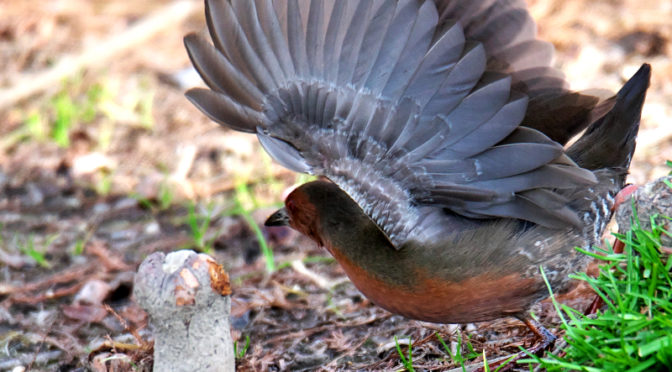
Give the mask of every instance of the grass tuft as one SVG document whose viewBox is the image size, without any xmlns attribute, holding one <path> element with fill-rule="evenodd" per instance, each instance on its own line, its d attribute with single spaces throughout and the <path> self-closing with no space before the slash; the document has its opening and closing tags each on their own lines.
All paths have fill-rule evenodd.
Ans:
<svg viewBox="0 0 672 372">
<path fill-rule="evenodd" d="M 208 254 L 213 254 L 213 245 L 215 238 L 210 239 L 206 239 L 206 234 L 212 220 L 213 214 L 214 206 L 210 205 L 205 213 L 196 213 L 196 207 L 194 203 L 188 205 L 188 214 L 186 220 L 191 232 L 192 246 L 202 252 Z"/>
<path fill-rule="evenodd" d="M 631 230 L 616 237 L 625 243 L 624 253 L 616 255 L 611 248 L 599 250 L 604 256 L 588 254 L 604 262 L 597 277 L 593 278 L 582 272 L 571 277 L 587 282 L 606 303 L 606 309 L 592 316 L 586 316 L 582 312 L 558 303 L 551 292 L 551 299 L 562 321 L 562 327 L 566 332 L 564 337 L 568 345 L 561 356 L 552 355 L 542 358 L 534 356 L 518 362 L 532 362 L 549 371 L 563 371 L 570 370 L 598 372 L 605 371 L 641 371 L 668 370 L 672 365 L 672 280 L 671 276 L 672 262 L 662 251 L 661 235 L 669 235 L 657 221 L 656 215 L 651 218 L 652 230 L 643 230 L 636 215 Z"/>
<path fill-rule="evenodd" d="M 475 351 L 469 339 L 466 344 L 468 351 L 463 357 L 462 342 L 461 333 L 457 331 L 457 341 L 455 345 L 456 349 L 454 355 L 451 350 L 451 349 L 445 342 L 438 332 L 435 333 L 445 352 L 449 355 L 452 362 L 460 366 L 463 372 L 466 372 L 466 362 L 476 358 L 481 355 Z"/>
<path fill-rule="evenodd" d="M 231 210 L 224 214 L 227 215 L 238 215 L 242 217 L 253 231 L 258 241 L 260 248 L 265 259 L 267 273 L 271 273 L 277 270 L 273 252 L 268 243 L 261 228 L 254 219 L 251 214 L 253 210 L 257 209 L 261 206 L 254 195 L 249 189 L 247 183 L 243 182 L 237 182 L 235 189 L 235 198 L 234 196 L 235 207 Z"/>
<path fill-rule="evenodd" d="M 245 342 L 241 349 L 238 348 L 238 341 L 234 341 L 234 346 L 233 344 L 235 360 L 239 360 L 242 359 L 245 355 L 250 345 L 250 336 L 246 334 L 245 338 Z"/>
<path fill-rule="evenodd" d="M 17 240 L 16 244 L 20 252 L 29 257 L 38 265 L 43 268 L 48 269 L 52 267 L 51 263 L 47 260 L 46 252 L 49 247 L 58 237 L 58 235 L 50 235 L 46 237 L 46 241 L 43 246 L 39 247 L 36 246 L 34 237 L 35 236 L 31 235 L 26 238 L 22 239 L 15 237 Z"/>
<path fill-rule="evenodd" d="M 408 351 L 407 357 L 403 352 L 396 336 L 394 336 L 395 346 L 402 363 L 405 369 L 410 372 L 415 372 L 413 365 L 412 358 L 412 340 L 409 336 Z"/>
</svg>

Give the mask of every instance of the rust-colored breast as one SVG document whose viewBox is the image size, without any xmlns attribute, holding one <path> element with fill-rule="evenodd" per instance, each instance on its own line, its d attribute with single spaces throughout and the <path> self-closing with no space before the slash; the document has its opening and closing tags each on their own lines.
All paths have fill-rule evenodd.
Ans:
<svg viewBox="0 0 672 372">
<path fill-rule="evenodd" d="M 494 277 L 487 273 L 458 282 L 450 282 L 434 277 L 429 272 L 417 267 L 407 274 L 411 277 L 412 286 L 401 286 L 382 280 L 380 276 L 368 272 L 337 250 L 329 249 L 342 266 L 350 279 L 363 294 L 373 302 L 391 312 L 414 319 L 440 323 L 465 323 L 489 320 L 523 313 L 537 300 L 540 288 L 543 284 L 539 278 L 523 278 L 518 274 L 512 274 L 502 277 Z"/>
</svg>

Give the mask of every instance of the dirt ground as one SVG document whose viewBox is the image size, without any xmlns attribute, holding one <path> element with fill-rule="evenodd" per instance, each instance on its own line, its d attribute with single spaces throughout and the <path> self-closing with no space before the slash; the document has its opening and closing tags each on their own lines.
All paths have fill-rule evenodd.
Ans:
<svg viewBox="0 0 672 372">
<path fill-rule="evenodd" d="M 260 223 L 281 200 L 284 189 L 304 179 L 271 162 L 252 136 L 222 130 L 192 107 L 182 95 L 186 88 L 198 84 L 181 42 L 184 33 L 204 30 L 201 1 L 54 0 L 47 2 L 15 0 L 0 3 L 0 370 L 118 370 L 145 370 L 151 366 L 151 331 L 146 314 L 131 297 L 135 269 L 149 253 L 187 248 L 206 250 L 228 271 L 232 280 L 233 337 L 241 346 L 249 336 L 249 348 L 237 362 L 239 370 L 402 370 L 393 336 L 404 346 L 412 339 L 415 370 L 444 370 L 456 367 L 434 334 L 439 333 L 452 350 L 473 348 L 469 363 L 481 362 L 483 349 L 490 360 L 519 351 L 518 346 L 530 346 L 533 337 L 519 321 L 511 319 L 468 325 L 439 325 L 408 320 L 375 307 L 348 282 L 339 266 L 318 246 L 285 228 L 260 228 L 273 253 L 278 269 L 269 275 L 257 235 L 246 217 Z M 631 182 L 642 183 L 670 172 L 664 162 L 672 157 L 672 2 L 665 0 L 529 0 L 531 13 L 538 22 L 540 37 L 555 43 L 558 63 L 575 89 L 604 88 L 614 91 L 646 61 L 652 65 L 653 75 L 631 172 Z M 559 320 L 545 301 L 533 311 L 552 330 Z M 593 299 L 585 288 L 564 298 L 571 306 L 584 307 Z"/>
</svg>

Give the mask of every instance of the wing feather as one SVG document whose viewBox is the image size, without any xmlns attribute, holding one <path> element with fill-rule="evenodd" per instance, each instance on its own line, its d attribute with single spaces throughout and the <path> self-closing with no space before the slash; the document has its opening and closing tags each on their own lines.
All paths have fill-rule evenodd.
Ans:
<svg viewBox="0 0 672 372">
<path fill-rule="evenodd" d="M 242 132 L 254 132 L 257 126 L 264 125 L 268 120 L 266 116 L 251 108 L 241 105 L 228 96 L 211 90 L 196 88 L 189 91 L 186 95 L 189 100 L 212 120 L 220 124 Z"/>
<path fill-rule="evenodd" d="M 310 4 L 306 35 L 307 63 L 310 69 L 310 75 L 316 77 L 322 76 L 323 72 L 323 60 L 322 55 L 324 48 L 324 32 L 322 31 L 324 28 L 324 0 L 313 0 Z"/>
<path fill-rule="evenodd" d="M 338 75 L 336 82 L 339 85 L 345 85 L 351 82 L 357 62 L 358 52 L 362 45 L 368 20 L 370 19 L 373 5 L 373 1 L 360 1 L 357 4 L 353 17 L 350 21 L 350 25 L 345 33 L 338 61 L 339 66 Z"/>
<path fill-rule="evenodd" d="M 438 20 L 438 15 L 434 6 L 431 2 L 426 0 L 418 10 L 409 37 L 386 85 L 381 95 L 398 99 L 408 84 L 417 66 L 429 48 Z"/>
<path fill-rule="evenodd" d="M 277 59 L 285 78 L 293 76 L 295 74 L 292 60 L 289 54 L 289 49 L 282 28 L 280 21 L 271 0 L 256 0 L 257 17 L 262 28 L 270 44 L 272 51 Z"/>
<path fill-rule="evenodd" d="M 302 18 L 298 2 L 298 0 L 288 0 L 286 17 L 287 21 L 287 34 L 289 50 L 289 55 L 291 56 L 297 76 L 304 78 L 308 76 L 308 65 L 306 53 L 305 33 L 304 32 Z"/>
<path fill-rule="evenodd" d="M 269 71 L 263 64 L 260 57 L 252 46 L 248 40 L 245 30 L 239 21 L 239 17 L 236 14 L 234 9 L 231 5 L 222 7 L 218 6 L 219 2 L 209 2 L 213 7 L 212 12 L 208 13 L 213 15 L 207 19 L 215 26 L 211 30 L 211 35 L 221 46 L 220 50 L 224 53 L 232 64 L 236 66 L 246 65 L 248 77 L 255 82 L 262 92 L 266 93 L 273 89 L 275 85 Z M 247 31 L 252 34 L 252 29 Z"/>
<path fill-rule="evenodd" d="M 390 0 L 386 0 L 378 9 L 365 30 L 360 49 L 357 55 L 357 61 L 355 65 L 351 82 L 356 88 L 360 88 L 365 82 L 371 72 L 385 39 L 384 36 L 393 18 L 396 7 L 396 1 Z"/>
<path fill-rule="evenodd" d="M 418 1 L 402 1 L 396 7 L 396 12 L 385 34 L 382 42 L 385 47 L 380 49 L 364 86 L 374 92 L 381 92 L 383 88 L 387 85 L 388 80 L 400 58 L 407 42 L 417 14 L 420 4 Z"/>
<path fill-rule="evenodd" d="M 536 24 L 527 11 L 525 0 L 477 0 L 471 1 L 449 0 L 434 0 L 439 10 L 441 28 L 448 27 L 458 21 L 463 27 L 467 38 L 481 43 L 488 57 L 488 70 L 507 74 L 511 76 L 514 88 L 529 96 L 529 109 L 524 121 L 524 125 L 539 130 L 555 141 L 564 144 L 594 121 L 595 117 L 591 114 L 601 102 L 601 98 L 588 93 L 579 94 L 568 90 L 563 73 L 551 66 L 553 48 L 550 43 L 537 39 Z M 537 99 L 538 94 L 554 100 L 556 110 L 548 111 L 542 100 Z M 574 105 L 577 95 L 581 96 L 581 105 Z"/>
<path fill-rule="evenodd" d="M 302 1 L 294 0 L 206 0 L 207 21 L 214 47 L 196 34 L 184 38 L 192 61 L 210 89 L 191 89 L 186 96 L 211 119 L 235 130 L 256 133 L 262 146 L 279 163 L 292 170 L 326 176 L 351 196 L 399 248 L 409 239 L 422 239 L 414 231 L 434 231 L 435 216 L 448 210 L 469 218 L 517 218 L 556 228 L 577 222 L 578 218 L 562 194 L 595 183 L 594 173 L 578 167 L 567 156 L 558 140 L 583 126 L 597 101 L 592 96 L 566 91 L 563 75 L 549 65 L 553 48 L 537 39 L 535 27 L 521 0 L 498 2 L 493 0 L 457 1 L 378 0 L 357 2 L 337 0 Z M 559 103 L 577 110 L 570 116 L 557 114 L 570 123 L 550 122 L 540 111 L 548 105 Z"/>
<path fill-rule="evenodd" d="M 241 70 L 229 62 L 230 61 L 211 45 L 201 38 L 194 34 L 190 34 L 185 37 L 185 43 L 190 58 L 193 64 L 205 82 L 210 88 L 219 92 L 227 94 L 240 104 L 257 110 L 261 109 L 264 95 L 244 74 Z"/>
<path fill-rule="evenodd" d="M 266 34 L 263 30 L 258 17 L 259 11 L 257 11 L 257 6 L 254 1 L 246 0 L 236 0 L 233 4 L 236 9 L 236 13 L 243 16 L 238 19 L 242 29 L 248 30 L 247 39 L 251 48 L 259 54 L 259 59 L 263 66 L 270 76 L 274 80 L 275 86 L 283 85 L 285 77 L 278 60 Z"/>
</svg>

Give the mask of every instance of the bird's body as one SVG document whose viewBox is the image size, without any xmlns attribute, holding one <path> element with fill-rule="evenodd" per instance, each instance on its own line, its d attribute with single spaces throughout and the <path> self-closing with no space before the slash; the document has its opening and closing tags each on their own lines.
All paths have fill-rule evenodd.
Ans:
<svg viewBox="0 0 672 372">
<path fill-rule="evenodd" d="M 297 191 L 322 208 L 329 208 L 336 217 L 331 221 L 314 220 L 319 229 L 316 235 L 322 237 L 324 245 L 337 260 L 358 289 L 376 304 L 394 313 L 421 320 L 444 323 L 454 323 L 480 321 L 523 313 L 533 299 L 544 298 L 543 283 L 538 282 L 536 270 L 530 270 L 549 259 L 545 251 L 565 249 L 561 242 L 549 244 L 548 239 L 534 231 L 522 232 L 522 236 L 534 235 L 539 244 L 527 256 L 511 232 L 511 222 L 499 221 L 493 222 L 486 228 L 446 231 L 442 242 L 426 245 L 410 242 L 397 251 L 364 213 L 352 213 L 356 204 L 333 185 L 318 181 Z M 339 234 L 341 228 L 349 230 L 349 234 Z M 304 232 L 303 226 L 294 226 Z"/>
<path fill-rule="evenodd" d="M 212 119 L 232 129 L 255 133 L 272 158 L 291 169 L 328 178 L 300 186 L 287 197 L 285 208 L 269 218 L 269 224 L 288 224 L 328 249 L 362 293 L 384 309 L 412 318 L 435 322 L 475 322 L 506 316 L 525 318 L 530 306 L 548 295 L 539 270 L 542 266 L 555 290 L 567 288 L 569 273 L 583 269 L 588 259 L 574 250 L 575 246 L 588 248 L 597 243 L 610 217 L 615 194 L 622 188 L 634 148 L 641 109 L 651 73 L 647 64 L 613 97 L 609 99 L 569 91 L 561 73 L 550 66 L 552 46 L 537 39 L 534 23 L 521 0 L 433 1 L 407 0 L 342 1 L 206 0 L 206 15 L 214 46 L 198 35 L 184 38 L 192 61 L 210 88 L 189 90 L 187 97 Z M 569 148 L 563 148 L 569 139 L 587 127 L 585 134 Z"/>
<path fill-rule="evenodd" d="M 332 183 L 324 181 L 315 181 L 297 188 L 288 198 L 289 205 L 280 214 L 287 213 L 292 227 L 312 238 L 327 249 L 340 264 L 356 287 L 370 300 L 389 311 L 414 319 L 440 323 L 461 323 L 490 320 L 507 316 L 524 316 L 530 305 L 548 296 L 548 291 L 538 269 L 542 266 L 554 289 L 563 291 L 569 283 L 568 273 L 583 269 L 590 258 L 574 250 L 575 246 L 589 247 L 583 234 L 571 228 L 560 230 L 523 224 L 518 221 L 497 219 L 475 223 L 454 215 L 443 214 L 440 223 L 443 229 L 440 238 L 431 242 L 409 241 L 396 250 L 385 235 L 349 196 Z M 307 211 L 305 207 L 297 210 L 295 205 L 316 207 Z M 599 206 L 609 215 L 609 205 Z M 589 208 L 594 199 L 586 199 Z M 273 224 L 274 216 L 268 220 Z"/>
</svg>

